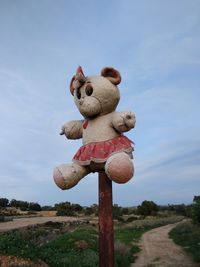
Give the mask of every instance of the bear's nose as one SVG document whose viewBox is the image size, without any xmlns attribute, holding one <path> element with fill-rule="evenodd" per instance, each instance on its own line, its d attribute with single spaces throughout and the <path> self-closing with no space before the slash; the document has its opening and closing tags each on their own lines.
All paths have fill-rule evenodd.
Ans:
<svg viewBox="0 0 200 267">
<path fill-rule="evenodd" d="M 82 98 L 79 102 L 80 106 L 81 105 L 83 104 L 83 100 Z"/>
</svg>

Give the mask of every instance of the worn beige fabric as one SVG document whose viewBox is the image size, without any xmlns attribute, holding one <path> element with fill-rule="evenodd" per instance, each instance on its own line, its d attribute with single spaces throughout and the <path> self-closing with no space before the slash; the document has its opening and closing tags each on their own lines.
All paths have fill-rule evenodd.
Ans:
<svg viewBox="0 0 200 267">
<path fill-rule="evenodd" d="M 134 170 L 132 161 L 130 162 L 130 152 L 131 146 L 122 144 L 127 140 L 123 140 L 123 133 L 126 132 L 135 127 L 135 123 L 136 121 L 134 113 L 130 111 L 122 112 L 117 112 L 115 111 L 120 99 L 120 94 L 117 86 L 121 80 L 121 76 L 118 71 L 111 67 L 104 68 L 99 76 L 85 76 L 80 66 L 76 74 L 72 79 L 70 86 L 70 90 L 74 98 L 75 103 L 79 111 L 82 115 L 83 119 L 76 121 L 67 122 L 62 126 L 61 135 L 65 135 L 69 139 L 77 139 L 82 138 L 82 142 L 85 147 L 77 153 L 74 159 L 76 163 L 76 169 L 74 163 L 70 164 L 63 164 L 55 168 L 54 173 L 54 179 L 57 185 L 62 189 L 69 189 L 75 185 L 85 176 L 92 171 L 98 171 L 103 169 L 108 175 L 110 179 L 118 183 L 123 183 L 128 181 L 133 176 Z M 102 152 L 97 158 L 98 151 L 95 152 L 95 157 L 90 156 L 95 151 L 89 151 L 96 149 L 106 149 L 104 143 L 109 140 L 113 150 L 109 155 L 102 159 Z M 120 137 L 122 135 L 121 144 L 115 144 L 116 137 Z M 113 167 L 108 166 L 121 166 L 119 169 L 117 174 Z M 83 150 L 88 152 L 81 156 Z M 119 154 L 113 158 L 113 154 Z M 106 161 L 110 162 L 108 163 L 105 168 Z M 92 158 L 89 161 L 87 157 Z M 96 146 L 92 146 L 93 142 Z M 128 154 L 128 161 L 126 160 Z M 79 164 L 81 167 L 77 168 Z"/>
</svg>

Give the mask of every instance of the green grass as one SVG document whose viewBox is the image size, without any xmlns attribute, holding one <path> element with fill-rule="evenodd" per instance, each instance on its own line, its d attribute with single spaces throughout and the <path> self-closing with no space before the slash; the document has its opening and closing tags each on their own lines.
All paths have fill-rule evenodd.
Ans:
<svg viewBox="0 0 200 267">
<path fill-rule="evenodd" d="M 72 232 L 63 234 L 63 235 L 57 238 L 41 248 L 40 258 L 51 266 L 64 266 L 69 267 L 73 266 L 82 267 L 92 267 L 98 266 L 97 240 L 97 231 L 92 227 L 86 226 L 88 227 L 79 227 Z M 81 240 L 84 241 L 85 247 L 81 248 L 82 247 L 77 247 L 77 243 Z"/>
<path fill-rule="evenodd" d="M 38 245 L 37 238 L 47 235 L 47 230 L 39 226 L 35 228 L 33 227 L 26 230 L 17 230 L 0 235 L 0 254 L 17 256 L 18 257 L 30 259 L 36 262 L 39 258 L 50 266 L 55 267 L 59 266 L 60 267 L 94 267 L 98 266 L 98 229 L 91 226 L 79 226 L 74 231 L 65 233 L 57 237 L 48 243 L 41 246 Z M 115 256 L 115 267 L 128 267 L 133 260 L 132 253 L 138 250 L 135 246 L 131 245 L 132 240 L 137 237 L 139 237 L 138 230 L 133 232 L 129 229 L 117 229 L 115 235 L 115 241 L 116 239 L 115 248 L 116 251 Z M 81 247 L 81 240 L 83 244 Z M 52 232 L 52 226 L 50 230 Z"/>
<path fill-rule="evenodd" d="M 32 260 L 37 260 L 38 258 L 38 250 L 34 243 L 30 241 L 30 233 L 28 232 L 13 231 L 6 234 L 2 234 L 0 237 L 0 253 L 3 254 L 11 255 L 16 256 L 23 258 L 28 258 Z"/>
<path fill-rule="evenodd" d="M 98 260 L 99 256 L 98 247 L 98 230 L 96 226 L 86 225 L 77 226 L 72 229 L 68 228 L 64 225 L 59 223 L 47 223 L 45 224 L 27 228 L 26 230 L 22 229 L 0 234 L 0 254 L 5 255 L 11 255 L 32 260 L 36 262 L 40 259 L 45 262 L 51 267 L 94 267 L 98 266 Z M 139 251 L 139 247 L 136 245 L 138 240 L 144 232 L 157 226 L 162 224 L 163 225 L 169 223 L 169 220 L 164 221 L 159 219 L 148 221 L 150 220 L 138 221 L 136 225 L 135 222 L 127 224 L 122 224 L 115 229 L 115 267 L 129 267 L 131 263 L 135 259 L 134 255 Z"/>
<path fill-rule="evenodd" d="M 181 246 L 188 252 L 192 254 L 194 261 L 199 262 L 200 264 L 200 226 L 198 225 L 194 225 L 190 222 L 185 222 L 176 226 L 175 228 L 170 231 L 169 235 L 174 241 L 176 243 Z"/>
<path fill-rule="evenodd" d="M 37 245 L 37 238 L 40 237 L 40 233 L 43 236 L 49 234 L 41 227 L 35 227 L 38 229 L 30 228 L 25 231 L 17 230 L 0 235 L 0 254 L 17 256 L 18 257 L 30 259 L 37 262 L 40 258 L 42 260 L 51 266 L 68 267 L 74 266 L 79 267 L 93 267 L 98 266 L 97 238 L 97 232 L 94 228 L 86 226 L 88 227 L 79 227 L 75 230 L 58 236 L 55 240 L 51 241 L 47 244 L 41 246 Z M 81 240 L 85 240 L 85 247 L 77 247 L 77 241 Z M 48 230 L 52 231 L 52 227 Z"/>
<path fill-rule="evenodd" d="M 97 229 L 89 226 L 81 227 L 70 233 L 66 233 L 42 248 L 42 252 L 41 259 L 48 263 L 51 266 L 64 266 L 89 267 L 98 266 L 98 233 Z M 138 240 L 142 234 L 146 230 L 142 229 L 119 228 L 115 230 L 115 267 L 128 267 L 134 260 L 133 254 L 138 252 L 139 250 L 138 246 L 135 245 L 131 242 Z M 75 246 L 76 242 L 81 240 L 84 240 L 88 244 L 88 248 L 84 249 L 79 249 Z"/>
<path fill-rule="evenodd" d="M 115 230 L 115 237 L 116 239 L 121 241 L 126 244 L 130 244 L 132 241 L 137 240 L 141 237 L 141 236 L 146 230 L 147 229 L 143 229 L 125 228 L 122 227 Z"/>
<path fill-rule="evenodd" d="M 136 244 L 139 239 L 141 236 L 146 230 L 143 228 L 144 229 L 138 228 L 138 229 L 127 227 L 129 228 L 122 227 L 115 229 L 115 266 L 120 267 L 126 267 L 130 266 L 131 263 L 135 261 L 136 257 L 133 255 L 139 252 L 140 250 L 137 244 Z"/>
</svg>

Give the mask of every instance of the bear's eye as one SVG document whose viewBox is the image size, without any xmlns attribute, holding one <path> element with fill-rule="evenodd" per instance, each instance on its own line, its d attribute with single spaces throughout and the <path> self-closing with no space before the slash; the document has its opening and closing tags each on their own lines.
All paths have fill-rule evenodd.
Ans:
<svg viewBox="0 0 200 267">
<path fill-rule="evenodd" d="M 87 96 L 91 96 L 93 92 L 93 87 L 89 84 L 88 84 L 85 89 L 86 94 Z"/>
<path fill-rule="evenodd" d="M 81 92 L 79 87 L 76 91 L 76 96 L 79 100 L 81 97 Z"/>
</svg>

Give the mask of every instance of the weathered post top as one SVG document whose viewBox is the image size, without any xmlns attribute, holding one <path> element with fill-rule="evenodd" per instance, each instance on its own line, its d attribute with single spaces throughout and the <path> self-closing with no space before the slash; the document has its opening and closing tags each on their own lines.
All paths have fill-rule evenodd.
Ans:
<svg viewBox="0 0 200 267">
<path fill-rule="evenodd" d="M 92 172 L 105 172 L 111 181 L 118 183 L 126 183 L 131 179 L 134 173 L 134 169 L 132 159 L 132 146 L 133 142 L 126 137 L 123 133 L 135 127 L 135 116 L 133 112 L 116 112 L 115 110 L 120 99 L 120 94 L 117 86 L 121 81 L 121 75 L 117 70 L 111 67 L 107 67 L 103 68 L 100 75 L 94 76 L 85 76 L 81 67 L 78 67 L 76 74 L 73 77 L 70 84 L 70 91 L 74 98 L 75 103 L 79 111 L 83 115 L 84 120 L 69 121 L 62 126 L 61 135 L 65 135 L 69 139 L 78 139 L 82 138 L 83 145 L 76 153 L 71 164 L 63 164 L 55 168 L 53 176 L 57 186 L 64 190 L 69 189 L 76 185 L 82 178 Z"/>
</svg>

